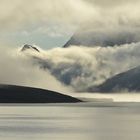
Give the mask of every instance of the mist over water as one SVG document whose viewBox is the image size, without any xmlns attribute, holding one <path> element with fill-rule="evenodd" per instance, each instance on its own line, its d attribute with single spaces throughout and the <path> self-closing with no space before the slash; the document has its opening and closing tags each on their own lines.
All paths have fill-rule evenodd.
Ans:
<svg viewBox="0 0 140 140">
<path fill-rule="evenodd" d="M 97 100 L 97 101 L 101 101 L 99 100 L 101 99 L 105 99 L 104 100 L 105 101 L 110 101 L 107 99 L 112 99 L 113 102 L 140 102 L 140 93 L 107 93 L 103 94 L 99 93 L 76 93 L 72 94 L 69 95 L 73 95 L 75 97 L 80 98 L 84 100 L 85 99 L 87 101 L 92 101 L 90 102 L 94 101 L 93 102 Z M 103 100 L 101 100 L 102 102 Z"/>
</svg>

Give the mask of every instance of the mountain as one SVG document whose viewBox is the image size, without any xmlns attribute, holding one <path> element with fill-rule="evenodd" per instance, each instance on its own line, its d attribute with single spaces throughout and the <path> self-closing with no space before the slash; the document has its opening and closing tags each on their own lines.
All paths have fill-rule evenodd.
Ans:
<svg viewBox="0 0 140 140">
<path fill-rule="evenodd" d="M 134 42 L 139 42 L 140 38 L 139 34 L 134 31 L 136 30 L 129 32 L 131 31 L 121 28 L 123 29 L 118 30 L 114 29 L 111 29 L 106 31 L 101 29 L 100 30 L 96 30 L 90 29 L 92 30 L 86 29 L 82 29 L 76 32 L 66 43 L 63 47 L 66 48 L 72 45 L 83 46 L 90 46 L 88 47 L 96 46 L 100 46 L 104 47 L 111 46 L 127 44 Z"/>
<path fill-rule="evenodd" d="M 71 103 L 80 102 L 80 100 L 70 96 L 61 94 L 56 92 L 42 89 L 29 87 L 20 86 L 10 85 L 0 85 L 0 103 Z"/>
<path fill-rule="evenodd" d="M 37 51 L 35 52 L 40 52 L 38 48 L 34 46 L 26 44 L 22 47 L 21 51 L 23 52 L 28 50 Z"/>
<path fill-rule="evenodd" d="M 126 91 L 133 92 L 140 92 L 140 66 L 138 67 L 137 67 L 133 69 L 127 71 L 114 76 L 114 77 L 111 78 L 107 80 L 102 84 L 96 87 L 90 88 L 89 91 L 92 92 L 100 92 L 104 93 L 117 92 L 122 92 Z"/>
</svg>

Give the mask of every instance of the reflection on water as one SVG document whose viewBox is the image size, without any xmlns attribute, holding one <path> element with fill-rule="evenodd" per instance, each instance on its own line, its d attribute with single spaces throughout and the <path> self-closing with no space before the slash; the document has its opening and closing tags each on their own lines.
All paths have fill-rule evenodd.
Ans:
<svg viewBox="0 0 140 140">
<path fill-rule="evenodd" d="M 18 140 L 16 139 L 24 140 L 48 140 L 46 139 L 53 140 L 140 140 L 140 103 L 129 103 L 125 104 L 121 103 L 122 104 L 116 103 L 107 103 L 101 104 L 99 108 L 98 105 L 90 103 L 91 104 L 85 103 L 78 104 L 73 104 L 72 106 L 68 104 L 64 105 L 56 106 L 58 105 L 40 106 L 0 106 L 0 140 Z"/>
</svg>

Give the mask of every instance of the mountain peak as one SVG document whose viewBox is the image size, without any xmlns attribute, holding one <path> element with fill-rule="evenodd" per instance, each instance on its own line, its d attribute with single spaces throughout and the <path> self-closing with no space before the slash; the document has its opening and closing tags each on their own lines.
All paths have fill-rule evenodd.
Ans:
<svg viewBox="0 0 140 140">
<path fill-rule="evenodd" d="M 40 52 L 39 49 L 34 46 L 27 44 L 26 44 L 22 47 L 21 51 L 32 50 L 38 52 Z"/>
<path fill-rule="evenodd" d="M 126 44 L 131 44 L 129 43 L 135 42 L 133 43 L 139 42 L 140 38 L 139 33 L 140 35 L 140 30 L 138 30 L 134 29 L 130 31 L 126 28 L 122 27 L 120 27 L 120 30 L 116 30 L 116 29 L 109 28 L 105 30 L 101 28 L 102 29 L 98 29 L 86 28 L 78 30 L 66 43 L 63 47 L 66 48 L 74 45 L 79 46 L 96 47 L 94 46 L 107 47 L 109 46 L 112 47 L 117 45 L 118 46 Z"/>
</svg>

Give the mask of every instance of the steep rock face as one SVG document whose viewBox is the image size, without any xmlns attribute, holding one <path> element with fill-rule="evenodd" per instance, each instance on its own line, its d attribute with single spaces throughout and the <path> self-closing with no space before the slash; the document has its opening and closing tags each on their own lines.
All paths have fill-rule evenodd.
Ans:
<svg viewBox="0 0 140 140">
<path fill-rule="evenodd" d="M 35 52 L 40 52 L 39 49 L 31 45 L 25 44 L 21 50 L 23 52 L 28 50 L 37 51 Z"/>
<path fill-rule="evenodd" d="M 80 100 L 70 96 L 61 94 L 53 91 L 45 90 L 37 88 L 25 87 L 21 86 L 9 85 L 0 85 L 0 103 L 71 103 L 80 102 Z"/>
<path fill-rule="evenodd" d="M 128 44 L 134 42 L 139 42 L 140 38 L 139 34 L 137 33 L 140 33 L 139 31 L 135 32 L 135 30 L 130 32 L 130 31 L 123 29 L 119 29 L 121 30 L 117 31 L 114 29 L 112 29 L 107 31 L 100 29 L 102 30 L 84 30 L 76 32 L 66 43 L 63 47 L 65 47 L 65 48 L 73 45 L 82 46 L 86 46 L 90 47 L 99 46 L 103 47 L 119 45 Z"/>
<path fill-rule="evenodd" d="M 90 88 L 89 91 L 96 92 L 110 93 L 111 92 L 122 92 L 126 91 L 133 92 L 140 92 L 140 66 L 138 67 L 137 67 L 133 69 L 127 71 L 117 75 L 107 80 L 102 84 L 96 87 Z"/>
</svg>

